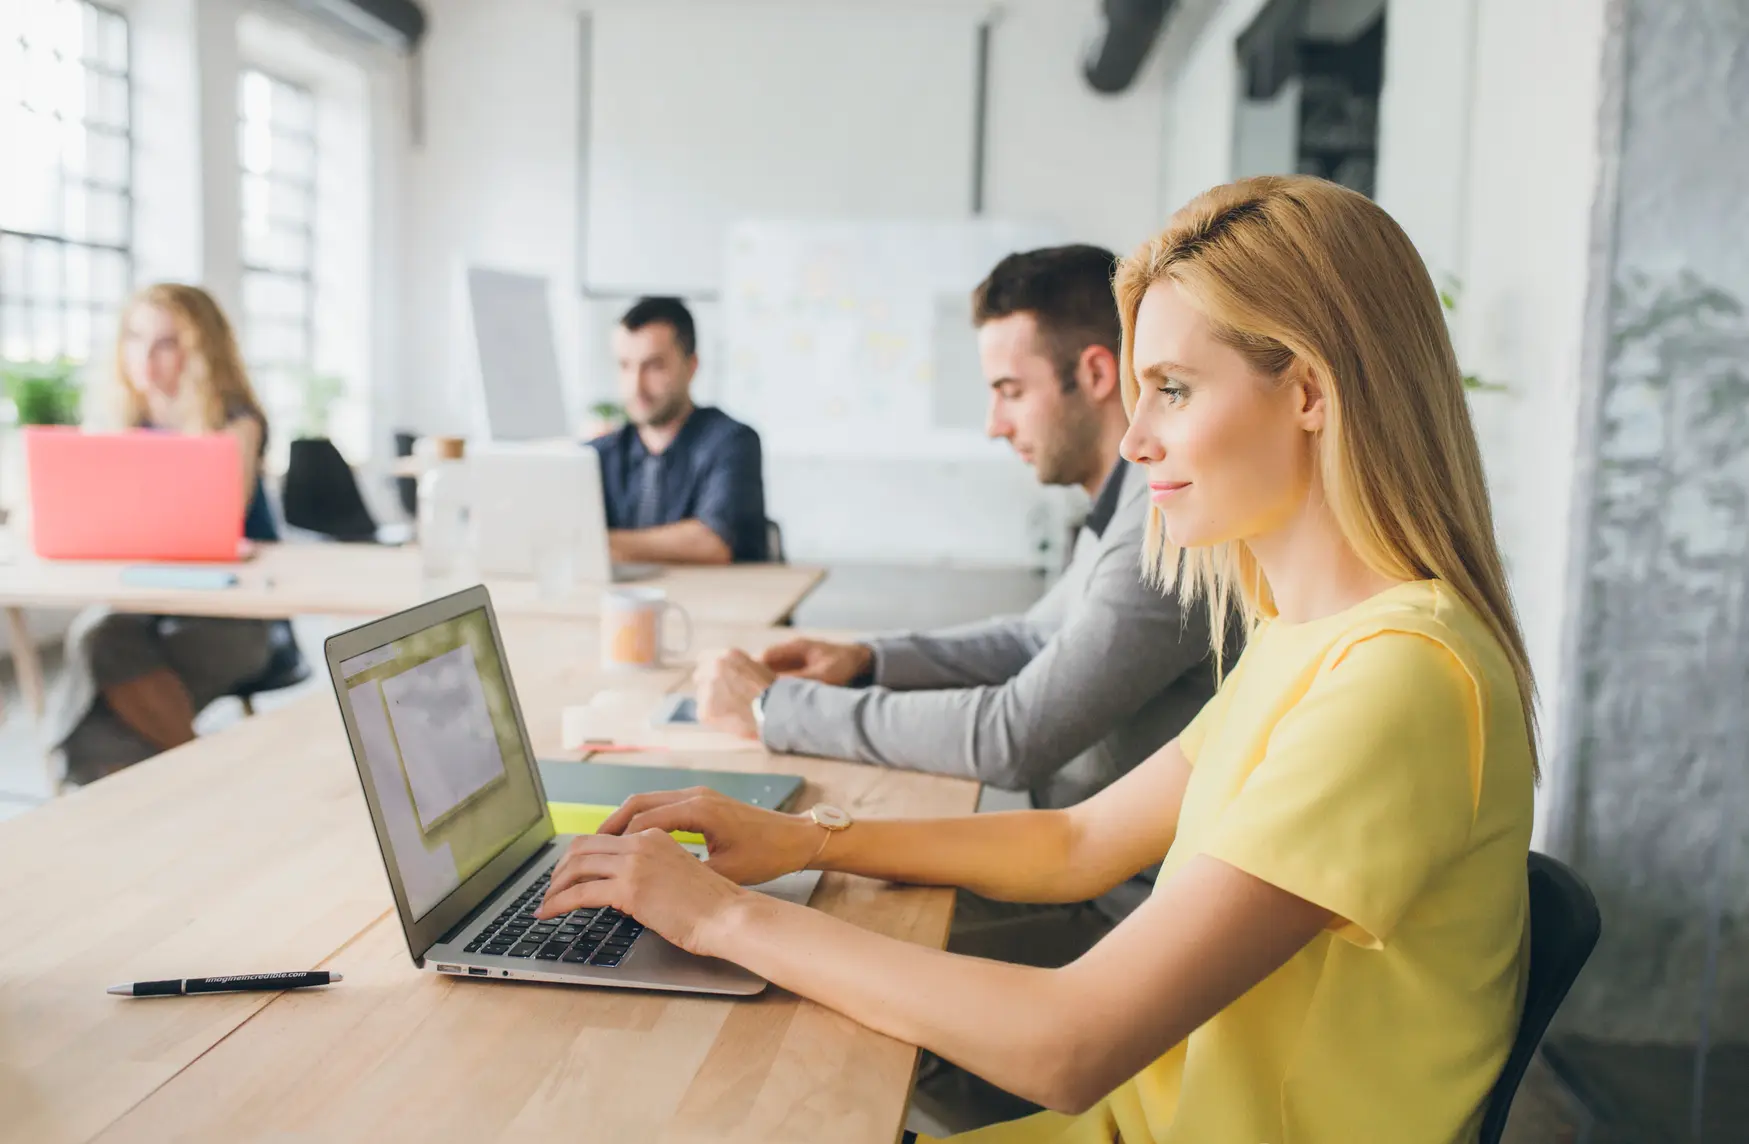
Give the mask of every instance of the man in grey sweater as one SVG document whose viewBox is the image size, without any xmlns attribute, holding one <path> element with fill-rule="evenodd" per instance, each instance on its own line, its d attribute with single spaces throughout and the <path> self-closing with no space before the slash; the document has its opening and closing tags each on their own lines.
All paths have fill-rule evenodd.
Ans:
<svg viewBox="0 0 1749 1144">
<path fill-rule="evenodd" d="M 1118 377 L 1120 326 L 1110 288 L 1115 257 L 1096 246 L 1070 246 L 1012 255 L 1000 262 L 973 295 L 980 359 L 992 392 L 987 432 L 1008 441 L 1046 484 L 1080 484 L 1094 499 L 1066 572 L 1029 612 L 935 632 L 887 636 L 856 645 L 797 639 L 771 648 L 759 662 L 736 650 L 705 659 L 696 675 L 700 720 L 713 727 L 759 738 L 771 749 L 965 777 L 999 788 L 1029 792 L 1035 807 L 1058 808 L 1078 802 L 1111 783 L 1177 735 L 1215 690 L 1206 613 L 1142 581 L 1141 554 L 1150 501 L 1144 476 L 1118 457 L 1127 424 Z M 1100 902 L 1106 916 L 1125 914 L 1147 890 L 1145 882 Z M 1081 919 L 1079 946 L 1096 939 Z M 1077 948 L 1038 954 L 1039 958 L 1074 956 Z"/>
</svg>

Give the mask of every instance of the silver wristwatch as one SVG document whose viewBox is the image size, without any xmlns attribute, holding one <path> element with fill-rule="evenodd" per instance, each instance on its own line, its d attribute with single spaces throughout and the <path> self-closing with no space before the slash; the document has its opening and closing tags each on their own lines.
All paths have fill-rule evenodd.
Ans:
<svg viewBox="0 0 1749 1144">
<path fill-rule="evenodd" d="M 757 734 L 762 740 L 765 720 L 765 700 L 770 688 L 756 696 L 752 703 L 752 712 Z"/>
</svg>

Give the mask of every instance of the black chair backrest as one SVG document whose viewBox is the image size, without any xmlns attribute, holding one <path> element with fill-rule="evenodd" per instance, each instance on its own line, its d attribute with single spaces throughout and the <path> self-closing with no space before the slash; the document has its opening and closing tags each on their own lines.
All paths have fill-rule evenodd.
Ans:
<svg viewBox="0 0 1749 1144">
<path fill-rule="evenodd" d="M 283 482 L 281 498 L 284 518 L 289 525 L 347 542 L 375 542 L 377 524 L 365 504 L 354 473 L 332 442 L 326 438 L 301 438 L 291 442 L 288 468 Z"/>
<path fill-rule="evenodd" d="M 1530 965 L 1523 1012 L 1509 1057 L 1488 1099 L 1479 1139 L 1480 1144 L 1498 1144 L 1506 1126 L 1514 1094 L 1550 1023 L 1598 941 L 1602 925 L 1594 895 L 1574 871 L 1553 858 L 1533 852 L 1529 856 Z"/>
<path fill-rule="evenodd" d="M 409 518 L 417 518 L 417 480 L 411 477 L 397 477 L 395 483 L 398 496 L 403 510 Z M 395 431 L 394 436 L 395 453 L 397 457 L 411 457 L 416 439 L 416 435 L 406 431 Z"/>
<path fill-rule="evenodd" d="M 784 550 L 782 529 L 778 523 L 768 519 L 766 523 L 766 539 L 767 543 L 766 562 L 785 563 L 786 559 Z"/>
</svg>

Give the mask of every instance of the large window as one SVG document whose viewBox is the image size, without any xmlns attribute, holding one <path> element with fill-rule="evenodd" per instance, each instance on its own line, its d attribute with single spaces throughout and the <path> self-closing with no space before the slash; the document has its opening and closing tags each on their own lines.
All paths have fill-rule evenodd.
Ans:
<svg viewBox="0 0 1749 1144">
<path fill-rule="evenodd" d="M 310 89 L 258 70 L 246 70 L 240 77 L 241 228 L 243 269 L 242 349 L 273 424 L 294 425 L 313 380 L 315 307 L 316 127 L 315 101 Z"/>
<path fill-rule="evenodd" d="M 0 187 L 0 359 L 15 360 L 85 359 L 103 352 L 113 339 L 117 312 L 132 282 L 132 131 L 128 25 L 122 14 L 85 0 L 0 0 Z"/>
</svg>

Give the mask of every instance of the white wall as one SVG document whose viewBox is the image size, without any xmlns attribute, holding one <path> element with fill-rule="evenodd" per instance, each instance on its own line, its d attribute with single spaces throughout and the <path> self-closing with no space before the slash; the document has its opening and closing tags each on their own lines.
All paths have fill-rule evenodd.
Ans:
<svg viewBox="0 0 1749 1144">
<path fill-rule="evenodd" d="M 1413 240 L 1437 282 L 1459 272 L 1467 237 L 1468 166 L 1472 142 L 1472 98 L 1475 85 L 1476 0 L 1455 0 L 1431 5 L 1423 0 L 1391 0 L 1386 13 L 1384 86 L 1381 96 L 1376 196 Z"/>
<path fill-rule="evenodd" d="M 430 0 L 431 29 L 422 57 L 426 132 L 407 165 L 405 307 L 399 329 L 408 359 L 396 422 L 422 432 L 468 432 L 474 377 L 461 311 L 460 267 L 471 261 L 549 277 L 561 365 L 574 413 L 615 390 L 606 337 L 630 298 L 582 298 L 578 269 L 580 99 L 584 82 L 580 14 L 586 6 L 614 13 L 624 1 L 505 0 L 488 6 L 467 0 Z M 920 24 L 970 25 L 993 11 L 985 205 L 992 216 L 1060 218 L 1070 234 L 1127 251 L 1164 221 L 1160 176 L 1164 129 L 1164 68 L 1154 59 L 1130 91 L 1113 99 L 1092 93 L 1078 75 L 1080 50 L 1099 0 L 903 0 Z M 953 508 L 982 523 L 958 548 L 913 552 L 895 544 L 918 507 L 905 497 L 909 475 L 773 458 L 768 467 L 768 494 L 779 520 L 786 513 L 823 546 L 794 552 L 813 560 L 888 552 L 908 558 L 1021 564 L 1034 559 L 1030 538 L 1047 500 L 1007 461 L 987 472 L 930 474 L 959 492 Z M 592 102 L 652 99 L 668 84 L 684 84 L 685 60 L 661 55 L 646 61 L 615 60 L 589 89 Z M 731 6 L 761 20 L 799 0 L 664 0 L 659 9 L 680 19 L 690 10 L 720 21 Z M 963 132 L 925 134 L 932 153 L 914 158 L 966 179 L 971 148 L 969 123 Z M 713 399 L 718 314 L 714 301 L 693 306 L 701 327 L 699 398 Z M 839 18 L 852 46 L 875 0 L 807 4 L 815 28 Z M 759 165 L 765 132 L 751 121 L 743 135 L 715 142 L 718 166 L 733 154 Z M 859 489 L 855 512 L 833 509 L 811 492 L 849 482 Z M 708 192 L 711 168 L 677 172 L 675 193 Z M 846 119 L 868 116 L 870 106 L 845 106 Z M 836 203 L 821 201 L 811 213 L 836 214 Z"/>
<path fill-rule="evenodd" d="M 586 214 L 586 284 L 593 290 L 689 295 L 721 289 L 723 248 L 728 228 L 745 218 L 850 217 L 952 217 L 968 210 L 972 194 L 977 8 L 951 3 L 818 4 L 800 0 L 757 0 L 704 4 L 691 0 L 604 1 L 591 5 L 587 76 L 587 167 L 580 192 Z"/>
<path fill-rule="evenodd" d="M 1199 193 L 1233 178 L 1237 166 L 1235 124 L 1240 102 L 1241 84 L 1234 41 L 1255 18 L 1266 0 L 1224 0 L 1206 16 L 1170 20 L 1162 48 L 1174 61 L 1168 94 L 1168 144 L 1164 157 L 1164 199 L 1170 212 Z"/>
<path fill-rule="evenodd" d="M 561 372 L 570 379 L 578 377 L 582 319 L 576 268 L 579 69 L 579 24 L 575 10 L 555 0 L 431 0 L 426 5 L 431 28 L 416 65 L 423 98 L 423 137 L 414 140 L 406 171 L 404 289 L 400 337 L 406 356 L 396 422 L 423 433 L 467 433 L 473 399 L 461 273 L 469 263 L 548 276 L 553 284 L 552 301 Z"/>
<path fill-rule="evenodd" d="M 1473 401 L 1496 502 L 1498 527 L 1542 696 L 1544 758 L 1564 732 L 1554 720 L 1565 665 L 1562 654 L 1563 615 L 1575 602 L 1567 594 L 1580 389 L 1582 332 L 1588 282 L 1593 198 L 1598 179 L 1598 115 L 1604 23 L 1602 0 L 1479 0 L 1463 245 L 1459 271 L 1464 283 L 1458 349 L 1471 370 L 1510 386 L 1508 394 L 1479 396 Z M 1549 772 L 1544 789 L 1554 790 L 1566 776 Z M 1539 831 L 1550 798 L 1539 802 Z"/>
<path fill-rule="evenodd" d="M 1065 233 L 1126 254 L 1163 224 L 1170 204 L 1164 200 L 1160 178 L 1165 141 L 1166 71 L 1161 53 L 1153 53 L 1129 90 L 1111 97 L 1094 92 L 1080 75 L 1081 48 L 1097 10 L 1096 0 L 1023 0 L 1002 4 L 992 31 L 986 212 L 996 217 L 1038 219 L 1060 223 Z"/>
<path fill-rule="evenodd" d="M 1253 101 L 1242 94 L 1235 106 L 1235 132 L 1233 176 L 1240 177 L 1293 171 L 1297 166 L 1302 83 L 1297 76 L 1286 81 L 1273 99 Z"/>
</svg>

